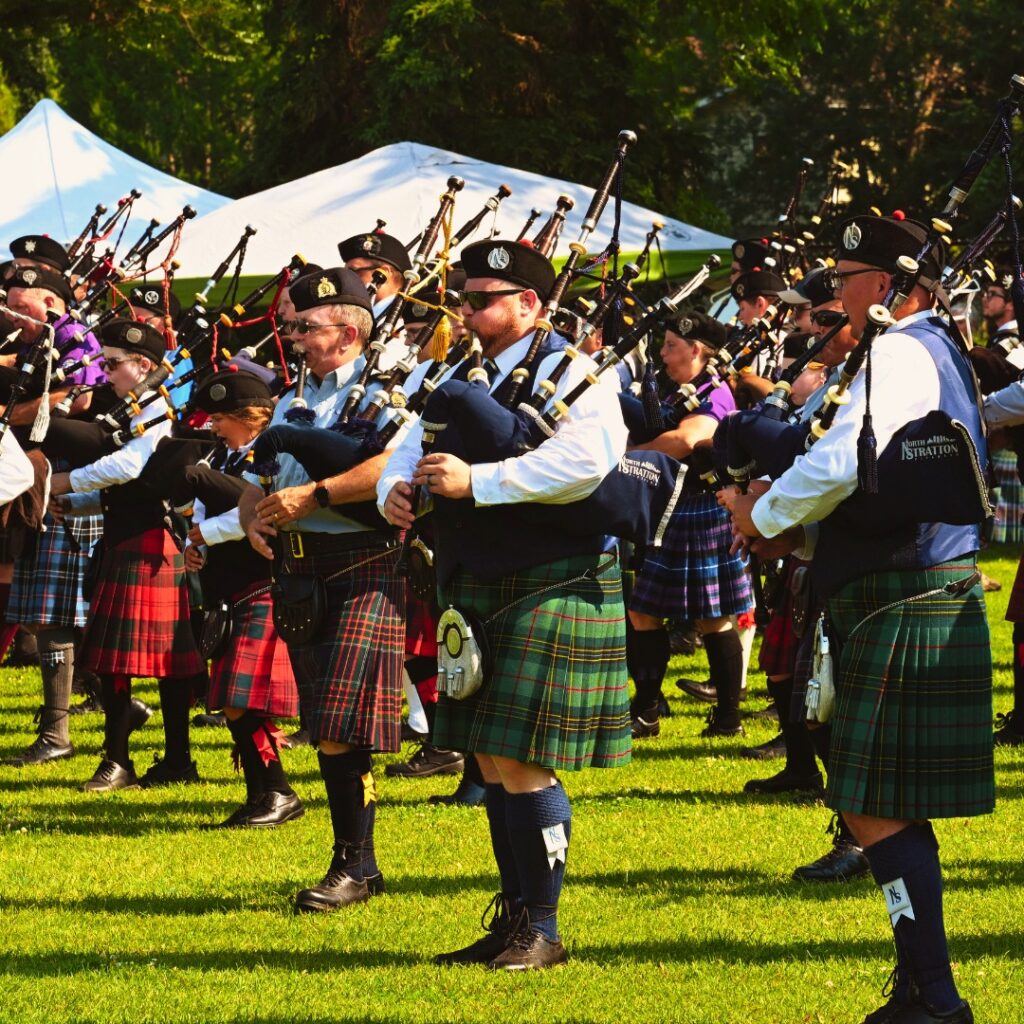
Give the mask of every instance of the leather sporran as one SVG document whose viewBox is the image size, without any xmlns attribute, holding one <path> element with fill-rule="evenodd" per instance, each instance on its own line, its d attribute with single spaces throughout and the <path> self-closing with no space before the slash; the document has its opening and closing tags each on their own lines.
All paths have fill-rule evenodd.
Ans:
<svg viewBox="0 0 1024 1024">
<path fill-rule="evenodd" d="M 285 574 L 274 581 L 270 591 L 273 603 L 272 618 L 279 636 L 288 646 L 302 646 L 313 642 L 322 627 L 325 616 L 327 603 L 326 585 L 323 578 L 315 575 Z"/>
<path fill-rule="evenodd" d="M 226 600 L 221 600 L 215 607 L 207 611 L 205 615 L 199 642 L 200 651 L 204 660 L 216 659 L 223 654 L 230 636 L 232 623 L 232 607 Z"/>
<path fill-rule="evenodd" d="M 438 692 L 456 700 L 466 699 L 478 691 L 483 682 L 485 674 L 490 669 L 491 651 L 484 624 L 476 615 L 450 607 L 439 618 L 436 637 L 438 646 L 438 665 L 437 686 Z"/>
<path fill-rule="evenodd" d="M 407 557 L 407 571 L 410 590 L 415 597 L 423 601 L 432 602 L 436 599 L 437 578 L 434 563 L 433 553 L 421 538 L 417 537 L 410 544 Z"/>
</svg>

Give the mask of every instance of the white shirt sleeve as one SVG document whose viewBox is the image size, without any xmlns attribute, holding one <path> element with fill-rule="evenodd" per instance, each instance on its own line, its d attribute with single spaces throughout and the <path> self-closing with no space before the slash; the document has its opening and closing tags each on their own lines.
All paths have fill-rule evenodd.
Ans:
<svg viewBox="0 0 1024 1024">
<path fill-rule="evenodd" d="M 849 389 L 851 401 L 840 410 L 827 433 L 791 466 L 753 506 L 753 522 L 764 537 L 775 537 L 791 526 L 823 520 L 857 488 L 857 439 L 860 433 L 865 406 L 864 389 L 865 379 L 863 369 Z M 875 339 L 872 348 L 872 388 L 870 405 L 879 456 L 902 426 L 938 407 L 940 391 L 937 368 L 924 346 L 914 338 L 898 332 L 889 332 Z M 907 381 L 914 381 L 914 388 L 907 388 Z"/>
<path fill-rule="evenodd" d="M 990 394 L 984 400 L 983 410 L 986 422 L 990 427 L 1012 426 L 1024 422 L 1024 382 L 1015 381 L 1006 387 Z"/>
<path fill-rule="evenodd" d="M 243 539 L 245 534 L 241 527 L 239 509 L 236 507 L 218 515 L 203 520 L 200 525 L 202 534 L 206 544 L 210 546 L 230 541 Z"/>
<path fill-rule="evenodd" d="M 6 431 L 0 443 L 0 504 L 5 504 L 13 500 L 30 488 L 34 481 L 34 471 L 31 463 L 13 433 Z"/>
<path fill-rule="evenodd" d="M 623 420 L 618 398 L 618 376 L 609 370 L 575 402 L 553 436 L 526 454 L 492 463 L 477 464 L 471 467 L 472 492 L 477 505 L 486 506 L 533 501 L 556 504 L 564 504 L 587 498 L 625 453 L 628 432 Z M 562 379 L 558 391 L 559 398 L 575 387 L 595 365 L 589 357 L 578 356 Z M 547 376 L 562 356 L 556 352 L 543 363 L 538 372 L 538 381 Z"/>
<path fill-rule="evenodd" d="M 160 440 L 171 435 L 172 424 L 166 420 L 148 430 L 141 436 L 132 438 L 120 449 L 104 456 L 89 465 L 72 471 L 70 477 L 72 489 L 77 492 L 98 490 L 126 483 L 138 478 L 147 462 L 154 452 Z M 159 403 L 154 403 L 140 415 L 132 418 L 132 426 L 159 413 Z"/>
</svg>

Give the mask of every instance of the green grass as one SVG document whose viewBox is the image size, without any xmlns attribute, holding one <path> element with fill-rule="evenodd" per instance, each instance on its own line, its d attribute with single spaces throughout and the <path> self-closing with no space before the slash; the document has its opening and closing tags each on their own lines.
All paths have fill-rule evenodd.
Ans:
<svg viewBox="0 0 1024 1024">
<path fill-rule="evenodd" d="M 427 808 L 425 796 L 450 789 L 451 780 L 403 782 L 382 779 L 377 846 L 391 892 L 364 905 L 325 917 L 294 917 L 293 893 L 321 877 L 329 857 L 328 817 L 311 749 L 286 753 L 286 764 L 309 812 L 303 820 L 267 833 L 203 832 L 198 825 L 223 818 L 242 798 L 244 787 L 229 765 L 227 731 L 194 731 L 202 785 L 101 797 L 77 791 L 99 761 L 100 717 L 73 718 L 77 759 L 29 772 L 0 767 L 0 1021 L 50 1022 L 533 1021 L 854 1022 L 876 1006 L 892 961 L 889 923 L 875 885 L 865 881 L 839 887 L 800 886 L 788 880 L 792 868 L 826 851 L 828 812 L 821 806 L 745 797 L 740 789 L 759 767 L 736 757 L 737 742 L 699 741 L 701 707 L 674 699 L 660 740 L 640 744 L 630 768 L 565 777 L 574 808 L 573 841 L 560 921 L 573 958 L 567 967 L 531 976 L 493 977 L 480 968 L 438 970 L 428 956 L 476 937 L 478 917 L 496 887 L 482 810 Z M 946 911 L 957 980 L 981 1022 L 1019 1022 L 1024 976 L 1024 863 L 1021 851 L 1023 750 L 997 752 L 999 810 L 992 817 L 937 823 L 946 873 Z M 0 671 L 0 756 L 9 756 L 31 740 L 31 712 L 40 699 L 35 671 Z M 991 600 L 998 709 L 1010 701 L 1010 631 L 1002 620 L 1017 556 L 1004 548 L 985 558 L 987 571 L 1005 585 Z M 133 745 L 140 770 L 161 747 L 156 715 Z M 703 658 L 675 660 L 665 692 L 678 675 L 702 672 Z M 748 711 L 764 706 L 762 677 L 753 674 Z M 768 739 L 771 726 L 760 721 L 748 725 L 748 742 Z M 139 693 L 155 703 L 155 685 L 145 684 Z"/>
</svg>

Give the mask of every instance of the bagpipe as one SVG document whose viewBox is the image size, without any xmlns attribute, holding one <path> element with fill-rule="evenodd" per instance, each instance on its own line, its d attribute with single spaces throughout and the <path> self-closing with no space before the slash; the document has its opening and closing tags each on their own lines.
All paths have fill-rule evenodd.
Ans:
<svg viewBox="0 0 1024 1024">
<path fill-rule="evenodd" d="M 924 242 L 915 257 L 900 256 L 887 296 L 867 310 L 867 322 L 856 347 L 848 356 L 837 383 L 830 387 L 811 421 L 796 425 L 778 419 L 778 403 L 765 407 L 765 414 L 742 413 L 726 418 L 715 437 L 716 460 L 742 489 L 754 475 L 780 476 L 802 454 L 827 433 L 839 410 L 850 401 L 849 388 L 868 359 L 873 341 L 879 334 L 897 323 L 893 313 L 917 284 L 923 262 L 936 245 L 950 236 L 954 219 L 988 160 L 998 151 L 1008 151 L 1010 122 L 1024 99 L 1024 78 L 1013 76 L 1009 94 L 999 101 L 996 117 L 952 185 L 941 213 L 931 219 Z M 928 484 L 933 468 L 926 459 L 902 459 L 897 475 L 890 464 L 881 481 L 887 493 L 902 495 L 902 505 L 920 522 L 939 521 L 954 524 L 979 522 L 989 514 L 982 470 L 974 444 L 965 427 L 936 409 L 922 421 L 923 440 L 954 456 L 963 470 L 978 482 L 977 495 L 937 494 Z M 865 415 L 858 441 L 858 482 L 866 495 L 879 492 L 879 465 L 870 414 Z M 997 235 L 1003 218 L 996 216 L 972 245 L 979 245 Z M 1011 289 L 1024 314 L 1024 285 L 1018 276 Z M 1015 199 L 1010 193 L 1007 200 L 1005 221 L 1014 226 Z"/>
</svg>

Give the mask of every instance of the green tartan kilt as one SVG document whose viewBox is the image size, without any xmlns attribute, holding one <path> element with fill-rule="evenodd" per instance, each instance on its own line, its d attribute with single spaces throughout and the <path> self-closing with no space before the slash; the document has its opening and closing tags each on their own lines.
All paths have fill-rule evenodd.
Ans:
<svg viewBox="0 0 1024 1024">
<path fill-rule="evenodd" d="M 522 602 L 487 627 L 494 658 L 493 668 L 476 694 L 460 702 L 440 695 L 436 714 L 435 741 L 441 747 L 504 757 L 557 770 L 572 771 L 590 767 L 614 767 L 628 764 L 632 755 L 625 655 L 625 624 L 620 571 L 616 561 L 595 580 L 573 584 Z M 451 605 L 486 618 L 518 597 L 609 563 L 610 555 L 581 555 L 533 567 L 487 583 L 460 570 L 448 586 L 441 608 Z"/>
<path fill-rule="evenodd" d="M 991 812 L 995 802 L 993 758 L 991 649 L 983 594 L 979 584 L 964 596 L 937 595 L 878 614 L 849 636 L 855 625 L 871 612 L 892 602 L 965 578 L 975 569 L 974 561 L 964 558 L 925 569 L 876 572 L 847 584 L 828 602 L 828 615 L 839 650 L 836 681 L 837 692 L 827 787 L 829 805 L 836 809 L 890 819 L 916 819 L 973 816 Z"/>
</svg>

